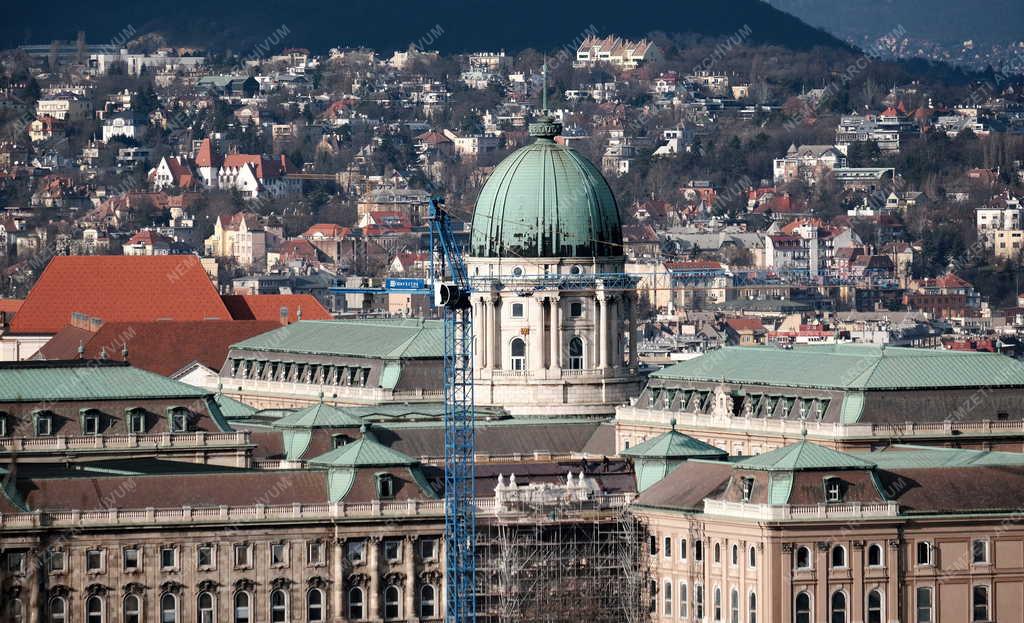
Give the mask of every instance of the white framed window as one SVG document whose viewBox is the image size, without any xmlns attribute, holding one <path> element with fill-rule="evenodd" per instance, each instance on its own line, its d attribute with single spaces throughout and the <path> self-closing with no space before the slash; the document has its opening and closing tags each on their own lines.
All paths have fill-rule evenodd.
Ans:
<svg viewBox="0 0 1024 623">
<path fill-rule="evenodd" d="M 433 538 L 422 538 L 418 541 L 419 547 L 419 552 L 421 560 L 435 560 L 437 556 L 437 540 Z"/>
<path fill-rule="evenodd" d="M 687 552 L 688 546 L 686 538 L 681 538 L 679 542 L 679 546 L 680 560 L 685 561 L 687 560 Z"/>
<path fill-rule="evenodd" d="M 318 588 L 312 588 L 307 593 L 307 623 L 320 623 L 325 620 L 324 613 L 324 607 L 325 601 L 324 592 Z"/>
<path fill-rule="evenodd" d="M 172 433 L 176 433 L 187 432 L 189 427 L 189 422 L 188 413 L 181 409 L 173 409 L 169 415 L 170 431 Z"/>
<path fill-rule="evenodd" d="M 830 606 L 830 623 L 847 623 L 847 601 L 846 594 L 841 591 L 837 591 L 832 594 Z"/>
<path fill-rule="evenodd" d="M 515 371 L 523 371 L 526 367 L 526 342 L 521 338 L 517 337 L 512 340 L 510 345 L 511 369 Z"/>
<path fill-rule="evenodd" d="M 324 543 L 320 541 L 312 541 L 307 544 L 307 564 L 310 566 L 320 566 L 325 564 L 326 556 L 326 547 Z"/>
<path fill-rule="evenodd" d="M 166 570 L 176 569 L 178 567 L 177 558 L 177 546 L 162 546 L 160 549 L 160 559 L 161 569 Z"/>
<path fill-rule="evenodd" d="M 755 591 L 751 591 L 748 596 L 748 614 L 747 623 L 757 623 L 757 597 Z"/>
<path fill-rule="evenodd" d="M 713 621 L 717 622 L 722 621 L 722 592 L 720 587 L 716 586 L 713 593 Z"/>
<path fill-rule="evenodd" d="M 739 593 L 738 589 L 732 588 L 730 591 L 730 623 L 740 623 L 740 611 L 741 609 Z"/>
<path fill-rule="evenodd" d="M 695 583 L 693 588 L 694 594 L 694 613 L 697 620 L 701 622 L 704 618 L 704 589 L 702 583 Z"/>
<path fill-rule="evenodd" d="M 366 545 L 364 541 L 360 540 L 354 540 L 345 542 L 345 548 L 346 558 L 349 562 L 356 563 L 360 563 L 365 560 L 366 550 Z"/>
<path fill-rule="evenodd" d="M 795 567 L 798 569 L 811 569 L 811 557 L 810 550 L 804 546 L 800 546 L 795 551 Z"/>
<path fill-rule="evenodd" d="M 123 569 L 127 571 L 131 571 L 140 569 L 142 564 L 142 555 L 141 548 L 134 546 L 132 547 L 126 547 L 122 549 L 123 559 Z"/>
<path fill-rule="evenodd" d="M 713 546 L 713 564 L 721 564 L 721 547 L 720 543 L 716 542 Z"/>
<path fill-rule="evenodd" d="M 432 618 L 436 616 L 436 590 L 434 586 L 426 584 L 421 586 L 420 591 L 420 603 L 419 601 L 420 618 Z"/>
<path fill-rule="evenodd" d="M 402 542 L 397 539 L 387 539 L 383 541 L 384 556 L 386 561 L 390 563 L 400 562 L 402 558 Z"/>
<path fill-rule="evenodd" d="M 51 415 L 47 414 L 38 414 L 35 418 L 35 432 L 36 436 L 49 436 L 53 434 L 53 420 Z"/>
<path fill-rule="evenodd" d="M 842 481 L 838 478 L 825 478 L 825 487 L 826 501 L 832 503 L 837 503 L 842 501 Z"/>
<path fill-rule="evenodd" d="M 881 545 L 874 543 L 868 546 L 868 567 L 880 567 L 884 565 L 884 559 L 882 553 L 883 551 Z"/>
<path fill-rule="evenodd" d="M 752 545 L 748 549 L 748 568 L 752 569 L 756 568 L 757 556 L 756 547 Z"/>
<path fill-rule="evenodd" d="M 104 550 L 98 549 L 91 549 L 86 551 L 85 555 L 86 563 L 86 571 L 88 572 L 101 573 L 104 569 L 104 563 L 105 561 Z"/>
<path fill-rule="evenodd" d="M 278 589 L 270 592 L 270 623 L 287 623 L 288 619 L 287 594 L 282 590 Z"/>
<path fill-rule="evenodd" d="M 144 434 L 146 431 L 146 413 L 137 410 L 130 412 L 128 416 L 129 432 L 133 434 Z"/>
<path fill-rule="evenodd" d="M 730 561 L 731 565 L 735 567 L 739 565 L 739 549 L 737 544 L 733 544 L 731 547 Z"/>
<path fill-rule="evenodd" d="M 287 543 L 270 543 L 270 564 L 273 566 L 285 566 L 288 562 L 288 547 Z"/>
<path fill-rule="evenodd" d="M 251 597 L 248 592 L 240 591 L 235 593 L 233 600 L 233 615 L 234 623 L 250 623 L 251 617 Z"/>
<path fill-rule="evenodd" d="M 688 584 L 684 581 L 680 581 L 678 586 L 679 594 L 678 600 L 679 602 L 679 617 L 682 619 L 687 619 L 689 607 L 688 600 Z"/>
<path fill-rule="evenodd" d="M 160 599 L 160 623 L 178 623 L 178 601 L 176 596 L 171 593 L 164 593 Z"/>
<path fill-rule="evenodd" d="M 666 535 L 663 539 L 663 554 L 665 558 L 672 558 L 672 537 Z"/>
<path fill-rule="evenodd" d="M 141 623 L 142 619 L 142 602 L 138 597 L 138 595 L 125 595 L 124 614 L 124 623 Z"/>
<path fill-rule="evenodd" d="M 363 619 L 364 613 L 364 594 L 362 588 L 358 587 L 351 587 L 347 594 L 348 618 L 352 620 L 359 620 Z"/>
<path fill-rule="evenodd" d="M 388 586 L 384 588 L 384 621 L 392 621 L 401 617 L 401 589 L 396 586 Z"/>
<path fill-rule="evenodd" d="M 866 619 L 866 623 L 883 623 L 883 603 L 882 594 L 877 590 L 870 590 L 867 595 Z"/>
<path fill-rule="evenodd" d="M 916 623 L 934 623 L 933 604 L 933 593 L 931 587 L 918 587 L 915 592 L 916 594 Z"/>
<path fill-rule="evenodd" d="M 67 603 L 65 598 L 57 596 L 50 599 L 47 605 L 49 623 L 66 623 L 67 617 Z"/>
<path fill-rule="evenodd" d="M 831 551 L 831 566 L 834 568 L 845 568 L 847 565 L 846 549 L 840 545 L 835 545 Z"/>
<path fill-rule="evenodd" d="M 573 318 L 579 318 L 583 316 L 583 306 L 582 302 L 577 301 L 569 302 L 569 316 Z"/>
<path fill-rule="evenodd" d="M 972 622 L 979 623 L 990 621 L 990 602 L 989 587 L 986 585 L 975 585 L 972 589 Z"/>
<path fill-rule="evenodd" d="M 13 575 L 24 575 L 26 571 L 26 552 L 14 551 L 6 554 L 5 558 L 7 571 Z"/>
<path fill-rule="evenodd" d="M 96 413 L 91 412 L 83 415 L 82 418 L 82 431 L 84 435 L 100 435 L 100 416 Z"/>
<path fill-rule="evenodd" d="M 105 605 L 103 600 L 100 596 L 94 595 L 87 598 L 85 606 L 86 619 L 86 623 L 104 623 L 105 617 Z"/>
<path fill-rule="evenodd" d="M 525 316 L 524 307 L 523 303 L 512 303 L 510 307 L 510 313 L 513 318 L 522 318 Z"/>
<path fill-rule="evenodd" d="M 575 336 L 570 339 L 568 347 L 569 359 L 568 357 L 569 369 L 579 370 L 584 368 L 584 348 L 583 341 L 579 336 Z"/>
<path fill-rule="evenodd" d="M 201 569 L 207 569 L 214 568 L 216 560 L 215 551 L 215 546 L 211 544 L 204 544 L 197 546 L 197 567 Z"/>
<path fill-rule="evenodd" d="M 673 606 L 673 584 L 671 580 L 666 580 L 663 584 L 662 594 L 663 604 L 663 616 L 672 616 Z"/>
<path fill-rule="evenodd" d="M 919 541 L 916 545 L 916 563 L 921 566 L 933 564 L 934 552 L 932 543 L 928 541 Z"/>
<path fill-rule="evenodd" d="M 197 600 L 198 623 L 215 623 L 216 617 L 216 610 L 214 606 L 214 596 L 209 592 L 204 591 L 198 595 Z"/>
<path fill-rule="evenodd" d="M 67 569 L 67 562 L 65 552 L 61 549 L 53 547 L 47 549 L 47 569 L 49 573 L 64 573 Z"/>
<path fill-rule="evenodd" d="M 0 415 L 0 437 L 9 437 L 9 432 L 8 419 L 6 415 Z"/>
<path fill-rule="evenodd" d="M 812 605 L 810 595 L 806 592 L 801 592 L 796 595 L 794 602 L 794 623 L 812 623 Z"/>
<path fill-rule="evenodd" d="M 989 545 L 987 539 L 974 539 L 972 542 L 972 564 L 989 564 Z"/>
<path fill-rule="evenodd" d="M 234 566 L 237 568 L 247 568 L 251 566 L 252 562 L 251 549 L 251 545 L 247 543 L 237 543 L 233 545 L 233 554 Z"/>
</svg>

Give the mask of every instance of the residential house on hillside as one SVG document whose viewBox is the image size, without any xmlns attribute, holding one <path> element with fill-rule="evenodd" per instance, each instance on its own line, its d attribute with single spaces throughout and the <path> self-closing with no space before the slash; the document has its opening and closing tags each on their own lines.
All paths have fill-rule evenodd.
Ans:
<svg viewBox="0 0 1024 623">
<path fill-rule="evenodd" d="M 283 230 L 280 226 L 269 226 L 264 219 L 252 213 L 239 212 L 231 216 L 220 216 L 215 223 L 214 232 L 204 243 L 205 255 L 221 258 L 234 258 L 242 267 L 262 267 L 265 263 L 268 251 L 276 249 L 284 237 Z"/>
<path fill-rule="evenodd" d="M 634 69 L 644 62 L 661 58 L 661 52 L 654 43 L 646 39 L 642 39 L 638 41 L 626 40 L 616 36 L 610 36 L 603 38 L 589 36 L 578 47 L 574 66 L 579 67 L 585 67 L 600 63 L 608 63 L 624 69 Z"/>
</svg>

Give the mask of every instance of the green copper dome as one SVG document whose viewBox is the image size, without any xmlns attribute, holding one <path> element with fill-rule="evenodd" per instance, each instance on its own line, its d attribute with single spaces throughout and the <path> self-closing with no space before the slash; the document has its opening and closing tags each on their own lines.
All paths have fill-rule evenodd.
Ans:
<svg viewBox="0 0 1024 623">
<path fill-rule="evenodd" d="M 577 152 L 554 141 L 561 127 L 549 117 L 530 125 L 530 134 L 536 138 L 535 142 L 512 153 L 494 169 L 484 186 L 477 201 L 472 224 L 471 255 L 477 257 L 602 257 L 622 255 L 622 232 L 616 201 L 605 179 L 593 164 Z"/>
</svg>

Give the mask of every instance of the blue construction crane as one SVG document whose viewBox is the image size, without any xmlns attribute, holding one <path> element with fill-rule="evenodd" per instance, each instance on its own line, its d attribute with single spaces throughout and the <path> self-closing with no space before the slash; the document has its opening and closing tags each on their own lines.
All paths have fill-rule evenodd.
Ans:
<svg viewBox="0 0 1024 623">
<path fill-rule="evenodd" d="M 470 297 L 471 288 L 462 254 L 454 235 L 450 219 L 440 199 L 432 198 L 429 205 L 431 264 L 430 268 L 434 305 L 443 310 L 444 340 L 445 530 L 447 591 L 446 596 L 446 620 L 451 623 L 474 623 L 476 619 L 476 557 L 475 442 L 475 413 L 472 346 L 473 339 Z"/>
</svg>

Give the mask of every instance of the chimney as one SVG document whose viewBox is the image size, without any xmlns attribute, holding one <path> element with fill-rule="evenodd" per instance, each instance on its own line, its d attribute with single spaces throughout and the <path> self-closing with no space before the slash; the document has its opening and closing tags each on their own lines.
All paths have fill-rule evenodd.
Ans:
<svg viewBox="0 0 1024 623">
<path fill-rule="evenodd" d="M 281 325 L 287 325 L 289 318 L 289 311 L 286 306 L 282 306 L 279 311 L 279 317 Z"/>
</svg>

